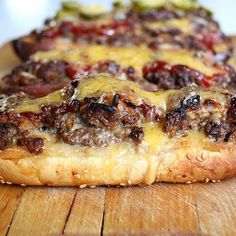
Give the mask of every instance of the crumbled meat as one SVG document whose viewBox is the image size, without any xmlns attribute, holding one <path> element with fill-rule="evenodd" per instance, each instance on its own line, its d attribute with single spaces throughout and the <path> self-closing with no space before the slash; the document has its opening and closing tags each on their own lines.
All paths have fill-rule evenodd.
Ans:
<svg viewBox="0 0 236 236">
<path fill-rule="evenodd" d="M 233 97 L 230 102 L 229 109 L 228 107 L 227 114 L 227 121 L 232 122 L 236 122 L 236 97 Z"/>
<path fill-rule="evenodd" d="M 24 136 L 20 138 L 17 141 L 17 145 L 20 146 L 25 146 L 29 152 L 37 155 L 42 153 L 43 151 L 44 140 L 42 138 L 34 137 L 24 137 Z"/>
<path fill-rule="evenodd" d="M 74 99 L 68 104 L 62 103 L 62 104 L 58 106 L 48 105 L 42 106 L 41 111 L 42 109 L 42 113 L 40 117 L 42 123 L 46 125 L 47 126 L 55 128 L 60 128 L 68 123 L 65 122 L 68 120 L 74 119 L 74 117 L 66 115 L 69 113 L 74 113 L 78 112 L 80 107 L 80 103 L 78 100 Z"/>
<path fill-rule="evenodd" d="M 129 66 L 125 71 L 126 74 L 128 79 L 132 81 L 136 81 L 138 77 L 137 72 L 136 72 L 134 67 L 133 66 Z"/>
<path fill-rule="evenodd" d="M 155 84 L 161 89 L 169 89 L 186 87 L 188 85 L 192 83 L 196 83 L 199 84 L 199 81 L 205 76 L 199 72 L 188 67 L 183 65 L 177 65 L 171 66 L 164 62 L 160 61 L 157 61 L 149 65 L 144 66 L 143 71 L 143 77 L 148 81 Z"/>
<path fill-rule="evenodd" d="M 156 10 L 157 9 L 155 9 L 147 11 L 143 11 L 139 12 L 133 11 L 128 12 L 127 16 L 129 17 L 136 18 L 140 19 L 142 23 L 142 21 L 155 21 L 166 20 L 175 18 L 179 18 L 179 15 L 177 11 L 166 9 L 164 8 Z"/>
<path fill-rule="evenodd" d="M 61 136 L 64 142 L 69 144 L 72 145 L 76 145 L 87 146 L 91 147 L 92 146 L 96 146 L 101 147 L 106 146 L 112 142 L 112 140 L 116 140 L 115 139 L 113 134 L 103 130 L 96 130 L 89 128 L 78 128 L 78 129 L 71 131 L 61 131 Z"/>
<path fill-rule="evenodd" d="M 116 106 L 115 107 L 117 106 L 119 102 L 120 96 L 119 94 L 115 94 L 112 101 L 112 106 Z"/>
<path fill-rule="evenodd" d="M 173 137 L 179 134 L 183 134 L 186 130 L 194 128 L 194 127 L 199 125 L 199 120 L 198 111 L 200 111 L 200 96 L 198 95 L 187 96 L 187 94 L 186 93 L 186 97 L 182 98 L 180 102 L 180 105 L 176 108 L 174 108 L 168 112 L 167 112 L 165 121 L 164 126 L 164 131 L 168 133 L 170 137 Z"/>
<path fill-rule="evenodd" d="M 96 65 L 95 65 L 93 70 L 95 70 L 100 73 L 105 72 L 115 75 L 116 75 L 121 72 L 121 68 L 120 65 L 113 61 L 103 61 L 105 62 L 101 62 Z"/>
<path fill-rule="evenodd" d="M 141 143 L 144 133 L 142 128 L 140 127 L 135 126 L 131 128 L 131 132 L 129 136 L 132 140 L 135 140 L 133 141 L 139 144 Z"/>
<path fill-rule="evenodd" d="M 141 119 L 149 119 L 156 114 L 154 107 L 147 107 L 146 113 L 138 106 L 133 103 L 129 98 L 119 94 L 115 94 L 114 96 L 90 97 L 86 97 L 80 101 L 75 99 L 68 103 L 63 103 L 59 105 L 42 105 L 40 114 L 32 114 L 28 112 L 21 113 L 21 116 L 27 118 L 31 121 L 40 121 L 42 125 L 38 126 L 40 130 L 46 129 L 48 132 L 50 130 L 65 142 L 72 145 L 77 144 L 84 146 L 106 146 L 112 140 L 115 142 L 129 138 L 138 144 L 141 140 L 143 136 L 141 129 L 132 128 L 138 124 Z M 30 145 L 24 139 L 19 141 L 19 145 Z M 82 122 L 86 125 L 82 128 L 78 128 L 78 122 Z"/>
<path fill-rule="evenodd" d="M 8 145 L 12 144 L 14 139 L 18 133 L 19 130 L 18 129 L 14 124 L 10 123 L 0 123 L 0 150 L 4 150 Z"/>
<path fill-rule="evenodd" d="M 186 127 L 187 122 L 188 123 L 186 119 L 187 117 L 186 113 L 186 109 L 182 107 L 179 107 L 167 113 L 164 128 L 165 132 L 166 132 L 172 137 L 176 135 L 179 131 L 183 131 Z"/>
<path fill-rule="evenodd" d="M 53 81 L 57 81 L 63 79 L 66 75 L 66 65 L 68 64 L 62 61 L 51 61 L 49 62 L 44 64 L 37 70 L 36 75 L 39 78 L 41 78 L 49 82 L 49 83 Z"/>
<path fill-rule="evenodd" d="M 201 97 L 195 94 L 191 96 L 187 96 L 180 101 L 180 105 L 176 108 L 171 109 L 166 115 L 164 123 L 164 129 L 170 137 L 174 137 L 180 135 L 186 134 L 186 130 L 194 130 L 198 131 L 202 130 L 206 136 L 215 141 L 224 141 L 233 140 L 235 127 L 232 123 L 232 115 L 234 108 L 234 99 L 231 100 L 231 105 L 226 113 L 228 113 L 227 117 L 222 109 L 222 105 L 214 100 L 210 99 L 207 99 L 200 104 Z M 214 110 L 213 114 L 211 107 L 213 106 Z"/>
<path fill-rule="evenodd" d="M 156 108 L 155 106 L 151 106 L 144 102 L 140 105 L 139 106 L 143 115 L 147 121 L 159 121 L 159 115 L 157 111 L 156 112 Z"/>
<path fill-rule="evenodd" d="M 87 98 L 88 99 L 85 99 L 81 106 L 80 112 L 81 116 L 85 122 L 86 123 L 93 126 L 101 128 L 106 127 L 109 129 L 113 129 L 116 128 L 118 119 L 117 112 L 111 105 L 104 104 L 102 103 L 92 102 L 91 99 Z"/>
<path fill-rule="evenodd" d="M 189 98 L 183 100 L 182 103 L 182 107 L 186 108 L 187 109 L 192 109 L 194 110 L 198 108 L 200 104 L 200 97 L 199 95 L 196 95 L 192 96 Z"/>
<path fill-rule="evenodd" d="M 29 61 L 13 70 L 10 74 L 6 75 L 3 79 L 4 84 L 0 87 L 0 92 L 9 95 L 14 94 L 20 92 L 24 92 L 28 94 L 33 97 L 41 97 L 46 95 L 49 93 L 62 88 L 69 82 L 69 79 L 65 77 L 66 73 L 66 69 L 67 63 L 62 61 L 50 61 L 46 63 L 39 62 Z"/>
<path fill-rule="evenodd" d="M 185 87 L 190 84 L 194 82 L 198 84 L 198 82 L 203 76 L 203 74 L 186 66 L 182 65 L 176 65 L 172 67 L 172 74 L 174 78 L 176 83 L 176 87 L 179 88 Z"/>
<path fill-rule="evenodd" d="M 204 131 L 207 137 L 209 137 L 215 140 L 216 141 L 223 141 L 226 139 L 228 132 L 229 134 L 230 128 L 229 124 L 222 122 L 216 123 L 212 121 L 207 121 L 207 122 L 204 128 Z"/>
<path fill-rule="evenodd" d="M 236 74 L 233 68 L 229 66 L 228 69 L 222 67 L 222 73 L 216 73 L 210 76 L 205 75 L 202 73 L 194 69 L 184 65 L 177 64 L 172 66 L 163 61 L 155 61 L 154 63 L 148 64 L 143 67 L 143 78 L 149 82 L 155 84 L 160 89 L 177 89 L 182 88 L 194 83 L 204 88 L 210 88 L 213 86 L 218 85 L 219 87 L 226 88 L 232 85 L 236 79 Z"/>
</svg>

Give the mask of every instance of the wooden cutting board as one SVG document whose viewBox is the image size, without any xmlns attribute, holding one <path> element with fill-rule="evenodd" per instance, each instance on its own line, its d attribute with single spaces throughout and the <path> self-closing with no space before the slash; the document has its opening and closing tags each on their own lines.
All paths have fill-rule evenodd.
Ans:
<svg viewBox="0 0 236 236">
<path fill-rule="evenodd" d="M 164 184 L 162 183 L 144 187 L 131 187 L 113 188 L 98 187 L 94 189 L 89 188 L 85 189 L 58 187 L 24 187 L 9 185 L 0 185 L 0 236 L 5 235 L 14 236 L 21 235 L 25 236 L 50 235 L 135 235 L 219 235 L 236 235 L 236 179 L 230 179 L 219 183 L 197 184 Z M 0 74 L 4 74 L 20 62 L 15 56 L 8 43 L 0 49 Z"/>
</svg>

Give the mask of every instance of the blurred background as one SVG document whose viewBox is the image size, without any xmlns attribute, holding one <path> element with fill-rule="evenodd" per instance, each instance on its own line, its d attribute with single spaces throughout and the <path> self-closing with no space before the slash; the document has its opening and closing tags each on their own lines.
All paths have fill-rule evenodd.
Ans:
<svg viewBox="0 0 236 236">
<path fill-rule="evenodd" d="M 0 0 L 0 45 L 7 41 L 22 35 L 29 33 L 32 29 L 41 27 L 45 19 L 51 16 L 53 16 L 60 6 L 60 0 L 35 0 L 37 1 L 29 0 Z M 198 0 L 201 4 L 207 7 L 214 12 L 215 17 L 219 22 L 223 30 L 226 34 L 231 35 L 236 34 L 235 12 L 236 6 L 236 0 Z M 102 4 L 108 7 L 111 7 L 111 0 L 78 0 L 78 2 L 85 4 Z"/>
</svg>

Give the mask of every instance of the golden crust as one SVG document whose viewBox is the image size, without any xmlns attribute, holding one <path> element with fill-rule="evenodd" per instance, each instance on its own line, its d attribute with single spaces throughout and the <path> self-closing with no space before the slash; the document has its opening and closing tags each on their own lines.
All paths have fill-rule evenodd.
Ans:
<svg viewBox="0 0 236 236">
<path fill-rule="evenodd" d="M 221 180 L 227 178 L 236 176 L 236 149 L 234 143 L 213 142 L 205 139 L 204 141 L 198 140 L 190 140 L 186 137 L 173 144 L 170 152 L 163 156 L 158 168 L 158 172 L 156 179 L 157 182 L 161 181 L 168 182 L 183 182 L 187 183 L 203 181 L 216 180 Z"/>
<path fill-rule="evenodd" d="M 13 183 L 27 185 L 73 186 L 79 186 L 81 187 L 99 185 L 126 185 L 149 184 L 156 182 L 163 182 L 186 183 L 205 181 L 205 182 L 219 180 L 231 177 L 236 176 L 236 149 L 233 143 L 217 143 L 206 139 L 202 140 L 197 140 L 193 138 L 184 137 L 177 140 L 173 140 L 170 145 L 162 147 L 166 150 L 161 150 L 154 158 L 147 160 L 145 157 L 141 158 L 132 158 L 132 156 L 121 158 L 117 156 L 108 157 L 109 153 L 107 155 L 82 157 L 78 155 L 63 155 L 57 156 L 56 152 L 54 156 L 23 157 L 28 153 L 26 151 L 15 148 L 5 150 L 0 152 L 0 182 L 5 183 Z M 128 154 L 129 148 L 126 149 Z"/>
</svg>

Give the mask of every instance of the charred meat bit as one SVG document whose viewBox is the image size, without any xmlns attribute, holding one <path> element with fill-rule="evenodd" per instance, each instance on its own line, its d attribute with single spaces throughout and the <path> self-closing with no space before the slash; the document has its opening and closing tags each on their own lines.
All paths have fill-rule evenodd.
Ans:
<svg viewBox="0 0 236 236">
<path fill-rule="evenodd" d="M 113 61 L 104 61 L 106 62 L 101 62 L 96 65 L 98 66 L 95 66 L 95 69 L 96 71 L 101 73 L 102 72 L 106 72 L 111 74 L 116 75 L 121 71 L 121 69 L 120 65 Z"/>
<path fill-rule="evenodd" d="M 72 145 L 91 146 L 96 146 L 101 147 L 106 146 L 110 143 L 111 143 L 114 138 L 114 134 L 108 132 L 103 130 L 96 130 L 89 128 L 78 128 L 78 129 L 71 131 L 61 131 L 61 136 L 64 142 L 69 144 Z"/>
<path fill-rule="evenodd" d="M 62 61 L 51 61 L 51 62 L 44 64 L 37 70 L 36 76 L 43 79 L 47 80 L 49 82 L 54 80 L 58 80 L 63 79 L 66 75 L 66 65 L 68 64 Z"/>
<path fill-rule="evenodd" d="M 17 127 L 19 126 L 20 122 L 20 116 L 15 113 L 6 112 L 2 112 L 1 114 L 0 112 L 0 123 L 10 123 Z"/>
<path fill-rule="evenodd" d="M 200 97 L 199 95 L 195 95 L 187 99 L 185 99 L 183 100 L 181 105 L 187 109 L 191 109 L 194 110 L 198 108 L 200 104 Z"/>
<path fill-rule="evenodd" d="M 172 137 L 175 136 L 178 132 L 184 130 L 186 127 L 187 121 L 186 108 L 182 107 L 179 107 L 167 113 L 164 128 L 165 132 L 170 133 L 168 134 Z"/>
<path fill-rule="evenodd" d="M 116 106 L 115 107 L 117 106 L 119 102 L 120 96 L 119 94 L 115 94 L 112 101 L 112 106 Z"/>
<path fill-rule="evenodd" d="M 208 121 L 205 126 L 204 129 L 204 131 L 207 137 L 209 137 L 216 141 L 223 141 L 226 139 L 228 132 L 229 134 L 230 129 L 229 124 L 222 122 L 216 123 L 212 121 Z"/>
<path fill-rule="evenodd" d="M 180 17 L 179 16 L 178 12 L 173 10 L 170 10 L 163 8 L 161 9 L 155 10 L 157 9 L 141 12 L 138 15 L 138 16 L 140 20 L 151 21 L 156 21 L 172 19 Z M 130 12 L 129 15 L 132 15 L 132 12 Z M 135 13 L 134 11 L 133 15 Z"/>
<path fill-rule="evenodd" d="M 135 126 L 131 128 L 131 131 L 129 136 L 135 143 L 140 144 L 144 135 L 144 133 L 142 127 L 139 127 Z"/>
<path fill-rule="evenodd" d="M 150 65 L 144 66 L 143 71 L 143 77 L 148 81 L 157 84 L 160 89 L 166 89 L 181 88 L 186 86 L 194 82 L 197 83 L 201 79 L 203 75 L 199 72 L 192 69 L 186 66 L 181 65 L 177 65 L 171 66 L 166 63 L 162 61 L 156 61 Z"/>
<path fill-rule="evenodd" d="M 81 106 L 80 113 L 81 117 L 83 118 L 84 122 L 90 125 L 94 126 L 98 128 L 102 128 L 105 127 L 109 129 L 114 129 L 117 125 L 117 119 L 118 119 L 116 111 L 112 106 L 106 104 L 94 102 L 89 99 L 85 99 Z"/>
<path fill-rule="evenodd" d="M 20 146 L 25 146 L 27 148 L 29 152 L 37 155 L 42 153 L 43 151 L 44 140 L 42 138 L 34 137 L 24 137 L 24 136 L 22 137 L 17 140 L 17 145 Z"/>
<path fill-rule="evenodd" d="M 236 74 L 233 73 L 233 69 L 230 69 L 232 67 L 227 67 L 228 69 L 222 69 L 222 73 L 217 73 L 210 76 L 205 75 L 202 73 L 194 69 L 184 65 L 174 65 L 172 66 L 162 61 L 156 61 L 151 64 L 145 65 L 143 68 L 143 78 L 148 81 L 157 85 L 159 89 L 169 89 L 180 88 L 185 87 L 192 83 L 195 83 L 200 86 L 204 88 L 210 88 L 216 84 L 221 87 L 225 88 L 232 84 L 236 79 L 234 79 Z M 230 74 L 233 74 L 231 79 Z"/>
<path fill-rule="evenodd" d="M 233 97 L 230 102 L 229 109 L 228 107 L 227 114 L 227 121 L 230 122 L 236 122 L 236 97 Z"/>
<path fill-rule="evenodd" d="M 122 123 L 126 126 L 136 124 L 140 118 L 140 117 L 139 113 L 135 112 L 129 112 L 129 114 L 123 116 L 122 119 Z"/>
<path fill-rule="evenodd" d="M 147 121 L 159 121 L 159 115 L 156 110 L 156 107 L 155 106 L 151 106 L 144 102 L 140 105 L 139 106 L 143 115 Z"/>
<path fill-rule="evenodd" d="M 77 80 L 73 80 L 72 82 L 71 80 L 71 85 L 73 88 L 77 88 L 79 83 L 79 81 Z"/>
<path fill-rule="evenodd" d="M 211 99 L 205 99 L 203 103 L 203 106 L 215 106 L 213 107 L 217 106 L 217 102 L 215 100 Z"/>
<path fill-rule="evenodd" d="M 4 150 L 8 145 L 12 144 L 14 139 L 17 135 L 19 131 L 17 127 L 13 124 L 9 123 L 0 123 L 0 150 Z"/>
<path fill-rule="evenodd" d="M 129 66 L 125 71 L 126 74 L 129 80 L 133 81 L 137 81 L 135 80 L 139 77 L 138 76 L 133 66 Z"/>
<path fill-rule="evenodd" d="M 68 118 L 67 114 L 70 113 L 77 113 L 79 110 L 80 106 L 80 102 L 76 99 L 73 99 L 69 104 L 63 103 L 62 104 L 58 106 L 46 105 L 42 106 L 41 109 L 42 112 L 40 116 L 41 122 L 46 126 L 52 127 L 55 128 L 60 128 L 65 125 L 67 120 L 70 120 L 71 117 L 69 116 Z"/>
<path fill-rule="evenodd" d="M 124 104 L 125 103 L 127 107 L 136 108 L 136 105 L 127 99 L 123 99 Z"/>
<path fill-rule="evenodd" d="M 172 75 L 174 78 L 176 86 L 176 88 L 181 88 L 186 86 L 194 82 L 198 84 L 198 81 L 202 79 L 204 76 L 203 74 L 195 70 L 183 65 L 176 65 L 172 67 L 171 72 L 172 70 Z"/>
</svg>

